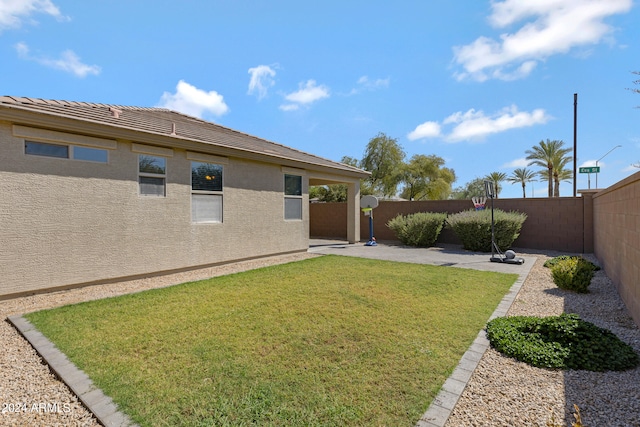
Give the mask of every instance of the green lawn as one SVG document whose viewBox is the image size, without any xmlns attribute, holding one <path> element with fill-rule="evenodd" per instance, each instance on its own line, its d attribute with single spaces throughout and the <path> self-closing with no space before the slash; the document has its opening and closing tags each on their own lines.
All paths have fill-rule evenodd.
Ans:
<svg viewBox="0 0 640 427">
<path fill-rule="evenodd" d="M 410 426 L 417 422 L 517 276 L 463 269 L 335 256 L 325 256 L 171 287 L 33 313 L 26 316 L 135 421 L 143 426 L 242 426 L 246 425 L 299 426 L 373 425 Z"/>
</svg>

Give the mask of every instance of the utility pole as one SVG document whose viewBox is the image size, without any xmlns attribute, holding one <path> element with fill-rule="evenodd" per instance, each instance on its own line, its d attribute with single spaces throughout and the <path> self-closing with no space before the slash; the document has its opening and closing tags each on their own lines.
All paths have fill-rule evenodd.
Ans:
<svg viewBox="0 0 640 427">
<path fill-rule="evenodd" d="M 578 94 L 574 92 L 574 136 L 573 159 L 573 197 L 575 198 L 577 194 L 577 186 L 576 188 L 577 182 L 577 106 Z"/>
</svg>

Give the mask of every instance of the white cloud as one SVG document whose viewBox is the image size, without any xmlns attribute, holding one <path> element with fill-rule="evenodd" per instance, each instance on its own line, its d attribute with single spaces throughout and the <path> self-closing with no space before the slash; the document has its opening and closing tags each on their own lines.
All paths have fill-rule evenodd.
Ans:
<svg viewBox="0 0 640 427">
<path fill-rule="evenodd" d="M 459 113 L 455 113 L 456 119 L 451 123 L 457 123 L 452 131 L 446 138 L 448 141 L 455 142 L 464 140 L 481 139 L 489 135 L 502 132 L 512 129 L 532 126 L 536 124 L 545 124 L 550 118 L 543 109 L 537 109 L 531 112 L 519 112 L 516 106 L 511 106 L 491 116 L 487 116 L 481 111 L 476 112 L 472 109 L 458 117 Z M 449 123 L 453 116 L 448 117 L 444 123 Z"/>
<path fill-rule="evenodd" d="M 20 42 L 15 45 L 15 48 L 17 52 L 19 57 L 26 59 L 29 57 L 29 47 L 24 42 Z"/>
<path fill-rule="evenodd" d="M 206 111 L 217 116 L 225 114 L 229 109 L 224 101 L 223 96 L 214 91 L 207 92 L 196 87 L 180 79 L 176 87 L 176 92 L 173 94 L 166 92 L 163 93 L 159 106 L 183 113 L 189 115 L 201 118 Z"/>
<path fill-rule="evenodd" d="M 596 160 L 586 160 L 588 161 L 584 161 L 579 167 L 592 167 L 596 166 Z M 599 162 L 599 165 L 601 166 L 604 164 L 601 162 Z"/>
<path fill-rule="evenodd" d="M 251 76 L 248 90 L 248 94 L 257 94 L 259 100 L 264 98 L 267 94 L 269 88 L 275 85 L 274 78 L 277 72 L 267 65 L 260 65 L 254 68 L 250 68 L 248 72 Z"/>
<path fill-rule="evenodd" d="M 507 163 L 502 166 L 504 168 L 525 168 L 529 166 L 530 159 L 529 161 L 525 158 L 519 158 Z"/>
<path fill-rule="evenodd" d="M 510 80 L 526 77 L 535 68 L 538 63 L 553 55 L 569 52 L 574 47 L 592 45 L 604 40 L 609 41 L 612 28 L 604 23 L 604 19 L 612 15 L 628 12 L 632 6 L 632 0 L 537 0 L 533 1 L 512 0 L 492 1 L 492 13 L 489 17 L 489 22 L 496 28 L 503 28 L 525 21 L 516 32 L 500 34 L 499 41 L 483 35 L 468 45 L 454 47 L 454 61 L 465 70 L 455 74 L 459 80 L 470 78 L 481 81 L 491 78 Z"/>
<path fill-rule="evenodd" d="M 415 140 L 427 138 L 433 138 L 441 136 L 441 126 L 439 123 L 432 121 L 427 121 L 417 126 L 413 131 L 408 134 L 408 139 L 412 141 Z"/>
<path fill-rule="evenodd" d="M 390 84 L 390 78 L 382 79 L 381 78 L 375 79 L 371 79 L 365 75 L 358 79 L 357 86 L 350 91 L 347 96 L 355 95 L 361 93 L 365 91 L 375 91 L 381 89 L 388 88 Z"/>
<path fill-rule="evenodd" d="M 101 68 L 96 65 L 88 65 L 83 63 L 75 52 L 68 50 L 62 52 L 59 58 L 53 59 L 42 56 L 35 56 L 31 55 L 29 47 L 25 43 L 22 42 L 15 44 L 15 48 L 20 58 L 36 62 L 51 68 L 67 72 L 75 75 L 75 76 L 83 78 L 90 74 L 97 75 L 101 73 Z"/>
<path fill-rule="evenodd" d="M 357 83 L 362 88 L 369 90 L 375 90 L 381 88 L 385 88 L 389 87 L 390 82 L 390 78 L 382 79 L 379 78 L 374 80 L 370 79 L 367 75 L 360 77 Z"/>
<path fill-rule="evenodd" d="M 0 0 L 0 31 L 13 28 L 19 28 L 24 20 L 34 21 L 29 16 L 38 13 L 47 14 L 59 20 L 69 19 L 62 15 L 59 9 L 49 0 Z"/>
<path fill-rule="evenodd" d="M 411 140 L 427 138 L 443 137 L 446 142 L 457 142 L 465 140 L 481 140 L 489 135 L 503 132 L 509 130 L 543 124 L 550 120 L 551 116 L 542 109 L 536 109 L 531 112 L 521 112 L 513 105 L 489 116 L 480 110 L 471 109 L 465 112 L 457 112 L 450 115 L 443 120 L 441 124 L 430 120 L 420 125 L 407 136 Z M 443 133 L 443 127 L 452 127 L 449 133 Z"/>
<path fill-rule="evenodd" d="M 317 85 L 315 80 L 309 80 L 305 83 L 299 83 L 299 90 L 286 95 L 285 99 L 290 103 L 279 106 L 281 110 L 288 111 L 297 110 L 300 106 L 307 105 L 330 96 L 329 88 L 323 85 Z"/>
<path fill-rule="evenodd" d="M 294 111 L 298 110 L 300 106 L 297 104 L 282 104 L 279 108 L 280 110 L 285 111 Z"/>
</svg>

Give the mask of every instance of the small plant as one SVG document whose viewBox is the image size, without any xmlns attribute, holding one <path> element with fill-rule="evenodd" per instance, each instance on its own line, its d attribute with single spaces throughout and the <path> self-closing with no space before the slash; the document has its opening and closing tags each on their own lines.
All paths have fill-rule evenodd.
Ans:
<svg viewBox="0 0 640 427">
<path fill-rule="evenodd" d="M 442 213 L 424 212 L 426 213 L 417 213 L 404 216 L 399 215 L 389 221 L 387 225 L 396 235 L 402 243 L 409 246 L 428 247 L 434 245 L 444 225 L 446 214 Z"/>
<path fill-rule="evenodd" d="M 468 250 L 486 252 L 491 252 L 491 210 L 468 210 L 451 215 L 446 220 L 447 226 L 451 228 L 462 242 L 464 248 Z M 527 217 L 526 214 L 518 212 L 506 212 L 495 208 L 494 213 L 494 227 L 496 243 L 501 250 L 507 250 L 519 235 L 522 226 Z"/>
<path fill-rule="evenodd" d="M 580 257 L 568 257 L 570 258 L 560 260 L 551 267 L 551 271 L 554 283 L 561 289 L 570 290 L 580 293 L 588 293 L 588 289 L 594 274 L 594 264 Z"/>
<path fill-rule="evenodd" d="M 634 368 L 640 363 L 640 359 L 632 347 L 622 341 L 612 332 L 580 319 L 577 314 L 561 314 L 563 315 L 540 318 L 531 316 L 498 317 L 492 320 L 486 326 L 487 338 L 495 349 L 508 356 L 540 368 L 585 370 L 602 372 L 607 371 L 619 371 Z"/>
<path fill-rule="evenodd" d="M 575 422 L 572 422 L 571 427 L 587 427 L 582 421 L 580 411 L 578 405 L 574 404 L 574 413 L 573 415 L 576 420 Z M 555 419 L 555 416 L 552 412 L 551 420 L 547 422 L 547 427 L 564 427 L 564 424 L 557 423 Z"/>
<path fill-rule="evenodd" d="M 561 255 L 550 259 L 546 261 L 543 265 L 543 266 L 547 268 L 551 268 L 559 262 L 565 260 L 573 258 L 579 258 L 576 256 L 565 255 Z M 594 264 L 587 260 L 584 260 L 589 263 L 593 266 L 594 271 L 598 271 L 601 269 L 598 265 Z"/>
</svg>

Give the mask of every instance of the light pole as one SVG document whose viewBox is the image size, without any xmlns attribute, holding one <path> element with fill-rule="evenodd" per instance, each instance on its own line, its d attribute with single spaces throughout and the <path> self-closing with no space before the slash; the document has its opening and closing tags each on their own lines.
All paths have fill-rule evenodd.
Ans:
<svg viewBox="0 0 640 427">
<path fill-rule="evenodd" d="M 538 180 L 533 180 L 533 179 L 530 181 L 531 185 L 531 196 L 532 198 L 535 197 L 534 192 L 534 186 L 533 182 L 535 182 Z"/>
<path fill-rule="evenodd" d="M 595 166 L 598 167 L 598 162 L 608 155 L 610 153 L 616 149 L 622 147 L 621 145 L 617 145 L 610 150 L 608 152 L 595 162 Z M 596 172 L 596 190 L 598 187 L 598 176 L 599 172 Z"/>
</svg>

